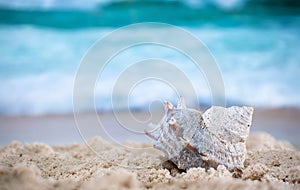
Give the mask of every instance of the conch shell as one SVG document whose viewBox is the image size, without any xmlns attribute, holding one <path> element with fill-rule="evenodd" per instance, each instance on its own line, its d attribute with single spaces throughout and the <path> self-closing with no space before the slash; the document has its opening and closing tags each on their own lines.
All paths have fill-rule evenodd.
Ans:
<svg viewBox="0 0 300 190">
<path fill-rule="evenodd" d="M 201 112 L 193 109 L 186 108 L 184 101 L 180 96 L 177 106 L 176 108 L 169 102 L 165 102 L 165 107 L 166 113 L 160 124 L 152 131 L 144 131 L 147 135 L 156 141 L 154 147 L 164 152 L 168 159 L 178 166 L 178 168 L 185 170 L 194 167 L 202 167 L 207 168 L 211 167 L 215 168 L 219 165 L 224 165 L 230 170 L 239 169 L 243 169 L 247 151 L 246 148 L 246 139 L 248 136 L 252 120 L 253 108 L 244 106 L 242 107 L 235 106 L 227 108 L 214 106 L 212 107 L 202 114 Z"/>
</svg>

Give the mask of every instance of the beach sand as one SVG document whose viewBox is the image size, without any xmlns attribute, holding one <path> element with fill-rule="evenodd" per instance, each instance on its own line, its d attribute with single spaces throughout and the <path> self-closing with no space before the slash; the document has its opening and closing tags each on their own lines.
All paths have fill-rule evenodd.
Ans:
<svg viewBox="0 0 300 190">
<path fill-rule="evenodd" d="M 249 137 L 247 142 L 248 158 L 245 162 L 245 170 L 231 173 L 223 166 L 219 166 L 215 169 L 192 168 L 187 171 L 180 171 L 169 163 L 164 163 L 164 159 L 161 152 L 152 148 L 148 148 L 148 144 L 136 143 L 130 143 L 124 144 L 132 148 L 127 148 L 124 146 L 110 144 L 97 137 L 89 140 L 88 143 L 98 154 L 98 155 L 84 144 L 75 144 L 64 146 L 49 146 L 41 143 L 23 144 L 17 142 L 13 142 L 6 146 L 0 148 L 0 185 L 1 189 L 106 189 L 172 189 L 176 188 L 183 189 L 256 189 L 300 189 L 300 152 L 296 151 L 294 147 L 286 142 L 279 141 L 265 133 L 260 133 Z"/>
<path fill-rule="evenodd" d="M 24 125 L 25 129 L 33 128 L 26 135 L 33 133 L 38 136 L 39 129 L 37 125 L 43 125 L 43 120 L 47 128 L 53 127 L 53 133 L 48 133 L 50 137 L 55 134 L 63 136 L 73 134 L 64 141 L 69 145 L 50 145 L 43 143 L 24 143 L 27 137 L 20 140 L 24 142 L 14 141 L 0 147 L 0 189 L 119 189 L 236 189 L 300 189 L 300 154 L 299 149 L 287 142 L 276 139 L 267 133 L 251 133 L 247 140 L 248 157 L 245 162 L 245 168 L 241 171 L 229 172 L 224 166 L 220 166 L 216 169 L 193 168 L 186 171 L 179 170 L 166 160 L 162 152 L 153 148 L 148 142 L 123 142 L 119 144 L 108 142 L 99 137 L 90 138 L 85 142 L 69 144 L 67 142 L 75 139 L 76 129 L 69 128 L 59 131 L 56 125 L 72 126 L 72 121 L 65 116 L 48 116 L 35 118 L 23 117 L 18 118 L 1 116 L 1 128 L 2 136 L 10 134 L 6 127 Z M 287 114 L 291 111 L 257 111 L 252 125 L 256 131 L 267 129 L 275 133 L 284 129 L 276 125 L 271 129 L 269 124 L 287 121 L 285 125 L 287 132 L 295 126 L 298 133 L 297 115 Z M 15 138 L 17 134 L 12 133 L 5 139 Z M 255 129 L 258 124 L 267 125 L 263 128 Z M 260 112 L 265 117 L 257 117 Z M 58 144 L 54 140 L 48 144 Z M 11 131 L 19 131 L 12 127 Z M 86 115 L 87 122 L 90 117 Z M 43 132 L 40 136 L 46 136 Z M 106 115 L 108 119 L 112 116 Z"/>
</svg>

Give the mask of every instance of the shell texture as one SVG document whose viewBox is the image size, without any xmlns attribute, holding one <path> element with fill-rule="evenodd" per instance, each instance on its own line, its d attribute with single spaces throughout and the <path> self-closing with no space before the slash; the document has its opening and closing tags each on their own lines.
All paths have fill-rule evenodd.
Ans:
<svg viewBox="0 0 300 190">
<path fill-rule="evenodd" d="M 247 151 L 246 150 L 246 139 L 248 136 L 252 120 L 253 108 L 244 106 L 242 107 L 235 106 L 227 108 L 214 106 L 212 107 L 202 114 L 200 111 L 192 109 L 186 108 L 183 99 L 180 97 L 176 108 L 170 102 L 165 102 L 166 113 L 160 124 L 153 131 L 144 131 L 148 136 L 155 140 L 154 147 L 164 152 L 167 157 L 180 169 L 184 169 L 185 170 L 194 167 L 202 167 L 207 168 L 211 167 L 215 168 L 219 165 L 224 165 L 230 170 L 239 169 L 243 169 Z"/>
</svg>

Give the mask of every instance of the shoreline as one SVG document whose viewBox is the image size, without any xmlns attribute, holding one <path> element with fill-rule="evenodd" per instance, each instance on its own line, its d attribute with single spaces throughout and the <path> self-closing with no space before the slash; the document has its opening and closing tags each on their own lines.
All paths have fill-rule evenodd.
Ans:
<svg viewBox="0 0 300 190">
<path fill-rule="evenodd" d="M 11 142 L 16 140 L 25 143 L 39 142 L 51 145 L 64 145 L 72 143 L 82 143 L 84 140 L 78 130 L 73 114 L 67 114 L 65 115 L 53 115 L 31 116 L 0 116 L 0 146 L 8 144 Z M 96 135 L 105 139 L 102 134 L 108 133 L 112 138 L 121 143 L 128 141 L 134 141 L 146 143 L 151 143 L 151 140 L 143 134 L 143 131 L 150 121 L 153 123 L 158 123 L 163 116 L 164 112 L 154 112 L 151 119 L 147 122 L 136 122 L 129 113 L 119 112 L 117 114 L 119 121 L 116 118 L 112 113 L 106 112 L 104 113 L 99 113 L 98 115 L 102 125 L 100 126 L 98 120 L 94 120 L 94 114 L 90 113 L 84 113 L 79 115 L 80 119 L 79 127 L 85 139 L 89 139 Z M 281 108 L 277 109 L 263 109 L 257 108 L 254 112 L 252 125 L 250 129 L 250 134 L 258 132 L 267 132 L 277 139 L 287 141 L 295 146 L 300 147 L 300 140 L 297 135 L 300 134 L 300 109 Z M 133 112 L 132 114 L 137 119 L 144 121 L 150 118 L 149 113 L 143 112 Z M 99 126 L 105 130 L 99 130 Z"/>
</svg>

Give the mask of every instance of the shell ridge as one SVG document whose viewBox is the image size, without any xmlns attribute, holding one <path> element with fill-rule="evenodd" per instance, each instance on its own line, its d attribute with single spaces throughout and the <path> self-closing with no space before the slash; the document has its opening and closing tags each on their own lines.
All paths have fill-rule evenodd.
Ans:
<svg viewBox="0 0 300 190">
<path fill-rule="evenodd" d="M 251 123 L 252 117 L 248 116 L 245 117 L 249 119 L 247 123 L 240 123 L 240 120 L 238 116 L 237 118 L 237 112 L 243 111 L 249 109 L 249 107 L 234 107 L 226 108 L 215 106 L 213 106 L 205 112 L 204 112 L 203 116 L 204 122 L 207 126 L 207 128 L 211 133 L 217 135 L 215 136 L 227 137 L 226 141 L 233 141 L 238 142 L 242 139 L 244 139 L 248 136 Z M 229 114 L 225 114 L 226 111 L 231 113 L 233 109 L 234 113 L 230 115 Z M 219 120 L 221 119 L 226 121 L 224 125 L 222 125 L 222 121 Z M 228 131 L 228 135 L 223 134 L 224 130 Z M 211 120 L 216 120 L 217 122 L 216 123 L 212 123 Z M 237 126 L 241 127 L 239 128 L 235 127 Z"/>
</svg>

